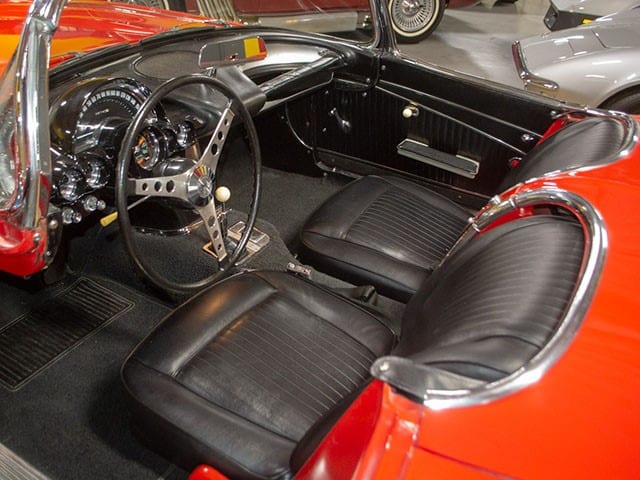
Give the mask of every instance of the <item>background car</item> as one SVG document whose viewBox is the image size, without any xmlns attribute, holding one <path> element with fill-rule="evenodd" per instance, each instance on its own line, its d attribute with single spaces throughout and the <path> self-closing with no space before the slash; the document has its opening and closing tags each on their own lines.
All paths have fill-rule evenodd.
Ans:
<svg viewBox="0 0 640 480">
<path fill-rule="evenodd" d="M 589 106 L 618 110 L 633 113 L 640 113 L 640 28 L 640 6 L 605 17 L 583 26 L 523 39 L 513 44 L 513 55 L 517 70 L 527 90 L 567 101 Z"/>
<path fill-rule="evenodd" d="M 133 2 L 161 8 L 167 8 L 198 13 L 214 18 L 231 13 L 235 19 L 251 24 L 274 25 L 282 26 L 286 23 L 295 22 L 310 25 L 306 28 L 315 31 L 336 31 L 335 26 L 343 22 L 366 21 L 365 17 L 357 19 L 353 14 L 367 11 L 368 2 L 364 0 L 325 0 L 313 2 L 316 7 L 323 10 L 322 19 L 329 20 L 335 25 L 322 27 L 313 23 L 314 16 L 309 6 L 311 2 L 280 2 L 277 6 L 272 2 L 264 0 L 235 0 L 231 2 L 219 2 L 211 0 L 133 0 Z M 389 0 L 388 4 L 392 26 L 400 43 L 417 43 L 430 35 L 438 27 L 446 8 L 460 8 L 476 4 L 480 0 Z M 348 31 L 353 30 L 348 23 L 344 28 Z M 330 17 L 326 13 L 331 13 Z"/>
<path fill-rule="evenodd" d="M 391 23 L 399 42 L 404 43 L 417 43 L 432 34 L 441 22 L 445 8 L 460 8 L 476 4 L 479 0 L 389 0 L 389 10 L 391 19 Z"/>
<path fill-rule="evenodd" d="M 550 6 L 543 20 L 545 25 L 552 31 L 575 27 L 592 21 L 599 17 L 604 16 L 618 12 L 639 4 L 638 0 L 550 0 Z"/>
</svg>

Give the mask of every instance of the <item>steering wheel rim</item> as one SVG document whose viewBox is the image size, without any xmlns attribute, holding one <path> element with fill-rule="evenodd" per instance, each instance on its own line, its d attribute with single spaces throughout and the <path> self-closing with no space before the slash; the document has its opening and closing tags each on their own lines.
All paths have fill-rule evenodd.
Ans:
<svg viewBox="0 0 640 480">
<path fill-rule="evenodd" d="M 190 293 L 203 289 L 230 274 L 231 270 L 244 251 L 257 217 L 261 188 L 261 156 L 257 131 L 251 115 L 237 94 L 218 79 L 199 74 L 171 78 L 152 92 L 142 105 L 127 130 L 121 145 L 116 172 L 115 194 L 119 225 L 126 249 L 135 267 L 141 275 L 158 288 L 170 294 L 179 294 Z M 222 152 L 227 133 L 235 116 L 231 109 L 233 105 L 241 117 L 247 132 L 254 170 L 253 194 L 245 229 L 232 253 L 219 258 L 217 271 L 201 280 L 190 282 L 180 282 L 169 280 L 142 260 L 142 256 L 133 237 L 133 231 L 128 210 L 127 197 L 138 194 L 146 179 L 150 183 L 159 182 L 159 178 L 145 179 L 132 179 L 127 176 L 131 163 L 133 146 L 138 136 L 145 126 L 146 118 L 163 98 L 176 89 L 192 84 L 205 84 L 222 93 L 229 101 L 207 145 L 206 150 L 194 165 L 181 175 L 191 183 L 197 170 L 210 169 L 209 175 L 215 176 L 218 160 Z M 200 216 L 212 242 L 212 247 L 219 253 L 213 233 L 217 231 L 221 239 L 221 252 L 226 253 L 215 209 L 215 198 L 212 188 L 206 206 L 197 206 L 192 198 L 194 193 L 187 195 L 188 185 L 185 185 L 184 195 L 181 188 L 176 188 L 176 195 L 171 195 L 168 189 L 164 189 L 165 195 L 151 188 L 145 192 L 158 197 L 178 198 L 190 204 Z M 134 192 L 130 191 L 129 181 L 133 182 Z M 208 219 L 203 215 L 205 211 L 210 212 Z"/>
</svg>

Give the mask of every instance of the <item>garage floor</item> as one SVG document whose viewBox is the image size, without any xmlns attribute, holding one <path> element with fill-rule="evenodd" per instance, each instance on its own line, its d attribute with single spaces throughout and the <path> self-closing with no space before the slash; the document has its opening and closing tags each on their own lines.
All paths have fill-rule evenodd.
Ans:
<svg viewBox="0 0 640 480">
<path fill-rule="evenodd" d="M 514 3 L 497 3 L 493 4 L 493 0 L 486 0 L 476 6 L 460 9 L 447 9 L 437 30 L 429 37 L 420 43 L 399 45 L 402 54 L 418 60 L 520 88 L 522 84 L 515 70 L 511 52 L 511 44 L 518 39 L 547 32 L 542 20 L 549 6 L 548 0 L 519 0 Z"/>
</svg>

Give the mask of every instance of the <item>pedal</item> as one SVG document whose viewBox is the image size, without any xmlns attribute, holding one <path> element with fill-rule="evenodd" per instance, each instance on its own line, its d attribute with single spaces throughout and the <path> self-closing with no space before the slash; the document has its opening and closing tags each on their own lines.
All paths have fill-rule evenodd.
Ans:
<svg viewBox="0 0 640 480">
<path fill-rule="evenodd" d="M 312 271 L 310 267 L 303 265 L 299 265 L 292 262 L 289 262 L 286 267 L 288 272 L 295 274 L 309 280 L 311 279 Z"/>
</svg>

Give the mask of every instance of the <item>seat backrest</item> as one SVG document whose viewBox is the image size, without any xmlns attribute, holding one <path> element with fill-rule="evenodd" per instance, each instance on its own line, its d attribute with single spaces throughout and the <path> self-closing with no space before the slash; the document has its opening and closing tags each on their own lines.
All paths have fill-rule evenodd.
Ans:
<svg viewBox="0 0 640 480">
<path fill-rule="evenodd" d="M 393 354 L 456 374 L 486 382 L 497 380 L 517 370 L 535 355 L 548 341 L 561 322 L 579 277 L 585 249 L 584 233 L 580 224 L 572 218 L 549 215 L 541 215 L 514 220 L 476 236 L 445 260 L 416 293 L 405 309 L 401 338 Z"/>
<path fill-rule="evenodd" d="M 624 125 L 615 119 L 598 117 L 585 119 L 580 121 L 568 124 L 534 147 L 507 175 L 497 191 L 501 192 L 518 183 L 556 171 L 566 171 L 581 167 L 601 165 L 611 162 L 623 148 L 626 137 L 626 131 Z"/>
</svg>

